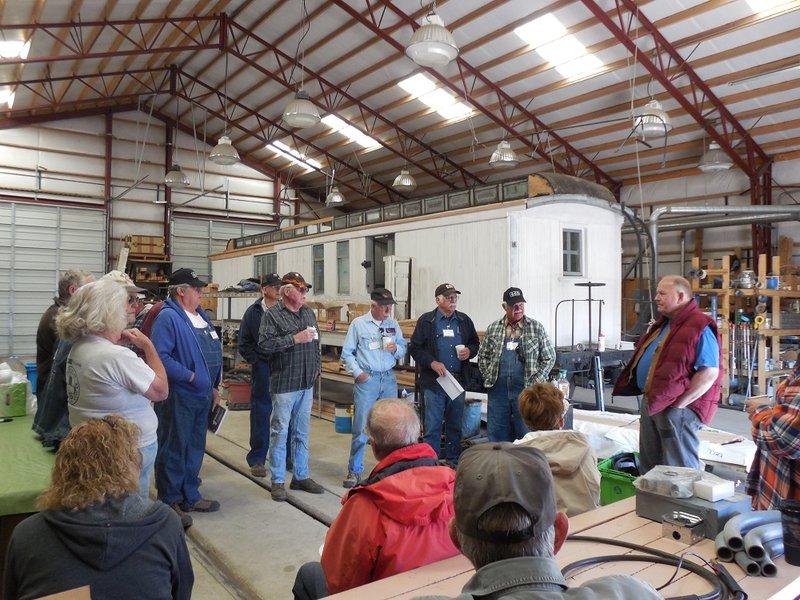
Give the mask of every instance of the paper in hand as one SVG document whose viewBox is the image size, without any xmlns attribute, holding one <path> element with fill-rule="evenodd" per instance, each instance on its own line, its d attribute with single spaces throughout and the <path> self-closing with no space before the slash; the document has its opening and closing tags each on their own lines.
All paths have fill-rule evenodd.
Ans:
<svg viewBox="0 0 800 600">
<path fill-rule="evenodd" d="M 451 400 L 456 398 L 464 393 L 464 389 L 451 373 L 448 370 L 444 375 L 437 378 L 437 381 L 441 387 Z"/>
</svg>

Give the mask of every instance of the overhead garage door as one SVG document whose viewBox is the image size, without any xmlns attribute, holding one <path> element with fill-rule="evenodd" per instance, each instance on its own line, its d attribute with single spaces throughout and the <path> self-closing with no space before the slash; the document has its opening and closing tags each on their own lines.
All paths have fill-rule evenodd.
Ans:
<svg viewBox="0 0 800 600">
<path fill-rule="evenodd" d="M 225 250 L 228 240 L 264 232 L 266 227 L 246 224 L 196 219 L 176 218 L 173 223 L 172 257 L 173 269 L 184 268 L 192 268 L 203 281 L 210 281 L 211 273 L 211 262 L 207 255 Z"/>
<path fill-rule="evenodd" d="M 101 210 L 34 205 L 26 203 L 2 202 L 0 206 L 0 356 L 16 355 L 26 357 L 35 357 L 35 338 L 39 320 L 57 292 L 59 273 L 70 268 L 77 268 L 89 271 L 100 277 L 105 271 L 106 253 L 105 212 Z"/>
</svg>

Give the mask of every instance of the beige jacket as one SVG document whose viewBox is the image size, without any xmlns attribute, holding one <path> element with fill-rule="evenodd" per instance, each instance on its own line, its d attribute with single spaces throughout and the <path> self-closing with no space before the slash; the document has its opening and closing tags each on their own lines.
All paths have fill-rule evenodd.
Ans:
<svg viewBox="0 0 800 600">
<path fill-rule="evenodd" d="M 539 448 L 547 458 L 553 474 L 557 500 L 557 510 L 564 512 L 571 517 L 599 507 L 600 485 L 601 476 L 598 469 L 595 454 L 586 436 L 582 433 L 570 430 L 555 430 L 532 432 L 514 443 Z"/>
</svg>

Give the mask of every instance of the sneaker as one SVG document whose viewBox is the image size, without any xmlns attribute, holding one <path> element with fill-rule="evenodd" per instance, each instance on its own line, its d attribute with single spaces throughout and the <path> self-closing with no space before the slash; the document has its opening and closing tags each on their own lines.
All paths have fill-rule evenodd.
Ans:
<svg viewBox="0 0 800 600">
<path fill-rule="evenodd" d="M 201 499 L 193 505 L 185 510 L 188 512 L 217 512 L 220 508 L 220 503 L 216 501 L 212 500 L 205 499 Z"/>
<path fill-rule="evenodd" d="M 271 496 L 273 500 L 279 502 L 283 502 L 287 500 L 287 494 L 285 488 L 284 483 L 279 483 L 271 482 Z"/>
<path fill-rule="evenodd" d="M 352 488 L 356 485 L 361 481 L 361 474 L 349 471 L 347 477 L 343 482 L 343 488 Z"/>
<path fill-rule="evenodd" d="M 254 477 L 265 478 L 267 474 L 266 468 L 264 464 L 256 464 L 250 466 L 251 475 Z"/>
<path fill-rule="evenodd" d="M 191 516 L 187 514 L 181 509 L 180 505 L 176 502 L 169 505 L 170 507 L 178 516 L 184 529 L 187 529 L 192 526 L 193 520 Z"/>
<path fill-rule="evenodd" d="M 315 482 L 311 478 L 301 479 L 293 478 L 290 485 L 290 489 L 303 491 L 315 494 L 323 494 L 324 490 L 322 486 Z"/>
</svg>

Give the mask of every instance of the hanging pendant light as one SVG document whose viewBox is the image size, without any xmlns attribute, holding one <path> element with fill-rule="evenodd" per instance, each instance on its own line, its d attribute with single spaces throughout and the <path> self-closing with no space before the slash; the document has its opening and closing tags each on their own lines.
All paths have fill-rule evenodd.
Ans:
<svg viewBox="0 0 800 600">
<path fill-rule="evenodd" d="M 223 135 L 219 140 L 218 144 L 214 147 L 209 155 L 209 160 L 216 164 L 224 166 L 229 166 L 237 163 L 241 160 L 237 150 L 232 145 L 231 139 L 227 135 Z"/>
<path fill-rule="evenodd" d="M 392 185 L 393 189 L 399 192 L 412 192 L 417 188 L 417 184 L 413 176 L 409 173 L 408 169 L 404 167 L 401 170 L 399 174 L 395 179 Z"/>
<path fill-rule="evenodd" d="M 492 155 L 489 161 L 489 165 L 495 169 L 508 169 L 516 167 L 519 163 L 519 159 L 511 147 L 509 142 L 505 140 L 501 140 Z"/>
<path fill-rule="evenodd" d="M 406 54 L 417 64 L 424 67 L 444 67 L 458 56 L 459 50 L 451 33 L 444 25 L 442 18 L 436 13 L 435 7 L 423 18 L 423 23 L 413 34 L 406 48 Z"/>
<path fill-rule="evenodd" d="M 634 130 L 639 131 L 642 138 L 653 137 L 661 137 L 666 135 L 672 128 L 671 120 L 667 112 L 663 110 L 661 103 L 652 98 L 639 112 L 639 114 L 634 116 L 633 121 Z"/>
<path fill-rule="evenodd" d="M 339 191 L 338 186 L 334 184 L 331 189 L 326 198 L 326 207 L 329 207 L 344 204 L 346 200 L 343 194 Z"/>
<path fill-rule="evenodd" d="M 184 173 L 179 165 L 175 162 L 165 176 L 164 182 L 166 186 L 170 187 L 172 189 L 180 189 L 187 188 L 190 182 L 186 174 Z"/>
<path fill-rule="evenodd" d="M 733 165 L 731 158 L 722 150 L 717 142 L 711 141 L 707 149 L 704 153 L 697 167 L 704 172 L 719 172 L 731 169 Z"/>
<path fill-rule="evenodd" d="M 321 118 L 317 107 L 310 101 L 310 97 L 306 91 L 301 88 L 295 95 L 294 99 L 288 103 L 283 113 L 283 121 L 289 126 L 293 128 L 305 128 L 310 127 L 319 123 Z"/>
<path fill-rule="evenodd" d="M 237 150 L 233 147 L 231 139 L 228 135 L 228 128 L 229 120 L 227 108 L 228 100 L 227 90 L 228 68 L 228 54 L 226 50 L 225 59 L 225 74 L 223 94 L 224 102 L 223 108 L 225 115 L 225 127 L 223 135 L 219 139 L 218 144 L 214 147 L 209 155 L 209 160 L 217 165 L 228 166 L 238 163 L 241 160 Z"/>
</svg>

